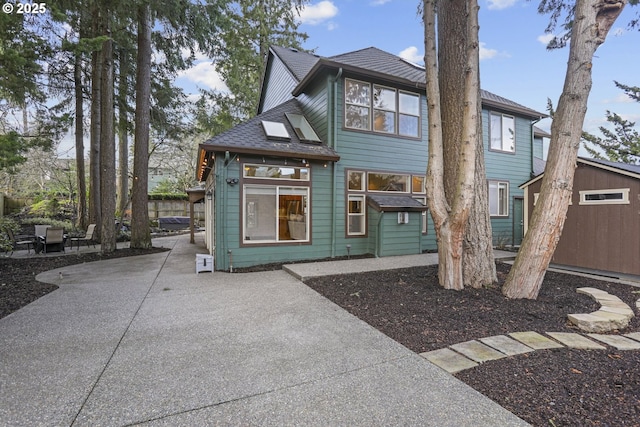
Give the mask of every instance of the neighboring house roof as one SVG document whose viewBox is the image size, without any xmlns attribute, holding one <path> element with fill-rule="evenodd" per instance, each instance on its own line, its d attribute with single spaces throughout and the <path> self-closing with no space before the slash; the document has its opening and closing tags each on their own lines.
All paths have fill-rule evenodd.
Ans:
<svg viewBox="0 0 640 427">
<path fill-rule="evenodd" d="M 378 211 L 383 212 L 406 211 L 424 211 L 428 209 L 426 205 L 411 197 L 406 195 L 372 195 L 367 195 L 367 203 Z"/>
<path fill-rule="evenodd" d="M 311 160 L 338 161 L 340 157 L 334 150 L 323 143 L 311 143 L 301 142 L 284 113 L 304 114 L 297 99 L 292 99 L 239 125 L 200 144 L 200 151 L 217 152 L 228 152 L 277 157 L 291 157 Z M 267 137 L 262 125 L 262 121 L 269 121 L 283 123 L 291 138 L 285 141 Z M 205 179 L 208 172 L 202 172 L 201 180 Z"/>
<path fill-rule="evenodd" d="M 533 157 L 533 175 L 536 176 L 540 174 L 545 173 L 544 172 L 546 165 L 546 161 L 542 159 L 537 157 Z"/>
<path fill-rule="evenodd" d="M 533 126 L 534 133 L 534 137 L 541 138 L 551 138 L 551 134 L 540 128 L 536 126 Z"/>
<path fill-rule="evenodd" d="M 320 71 L 326 69 L 339 69 L 386 80 L 410 87 L 425 89 L 426 84 L 425 68 L 405 60 L 397 56 L 374 47 L 367 48 L 330 57 L 321 57 L 294 49 L 290 49 L 279 47 L 271 47 L 272 54 L 277 55 L 299 83 L 291 95 L 298 96 Z M 536 119 L 548 117 L 547 115 L 485 90 L 481 90 L 481 98 L 484 106 L 502 109 Z"/>
<path fill-rule="evenodd" d="M 635 165 L 598 159 L 578 157 L 577 162 L 583 164 L 634 178 L 640 180 L 640 165 Z M 543 177 L 544 173 L 541 173 L 518 187 L 523 189 L 528 186 L 539 180 Z"/>
</svg>

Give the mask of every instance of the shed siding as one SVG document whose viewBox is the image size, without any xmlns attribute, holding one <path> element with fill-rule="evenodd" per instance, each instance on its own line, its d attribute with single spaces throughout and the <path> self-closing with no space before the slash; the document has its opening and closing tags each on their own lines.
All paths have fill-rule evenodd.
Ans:
<svg viewBox="0 0 640 427">
<path fill-rule="evenodd" d="M 579 163 L 575 174 L 572 198 L 572 203 L 569 207 L 562 234 L 552 260 L 553 263 L 569 266 L 627 274 L 640 275 L 640 180 Z M 580 205 L 580 190 L 600 190 L 630 188 L 630 204 L 602 205 Z M 529 186 L 528 194 L 529 218 L 532 211 L 534 193 L 539 193 L 542 180 L 538 180 Z"/>
</svg>

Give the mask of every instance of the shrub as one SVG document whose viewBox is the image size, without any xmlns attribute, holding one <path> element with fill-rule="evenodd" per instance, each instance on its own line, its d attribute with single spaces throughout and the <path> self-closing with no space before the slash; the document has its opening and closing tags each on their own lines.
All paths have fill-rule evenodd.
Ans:
<svg viewBox="0 0 640 427">
<path fill-rule="evenodd" d="M 9 239 L 8 230 L 11 230 L 15 234 L 19 232 L 20 228 L 19 224 L 11 218 L 2 216 L 0 218 L 0 250 L 4 252 L 10 252 L 13 248 L 13 242 Z"/>
</svg>

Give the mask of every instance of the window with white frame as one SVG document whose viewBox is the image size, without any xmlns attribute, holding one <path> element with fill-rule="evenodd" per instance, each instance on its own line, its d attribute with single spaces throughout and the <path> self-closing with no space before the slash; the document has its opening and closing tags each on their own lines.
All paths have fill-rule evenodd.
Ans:
<svg viewBox="0 0 640 427">
<path fill-rule="evenodd" d="M 345 79 L 345 128 L 364 130 L 371 130 L 375 132 L 412 137 L 420 137 L 420 98 L 418 94 L 401 91 L 388 87 L 350 79 Z"/>
<path fill-rule="evenodd" d="M 586 190 L 580 191 L 580 205 L 591 205 L 614 204 L 629 204 L 629 188 L 622 189 L 614 189 L 592 190 Z"/>
<path fill-rule="evenodd" d="M 508 181 L 488 181 L 489 193 L 489 204 L 490 216 L 499 217 L 507 217 L 509 214 L 509 185 Z"/>
<path fill-rule="evenodd" d="M 356 236 L 366 234 L 365 225 L 366 225 L 365 214 L 365 195 L 348 195 L 348 215 L 347 234 Z"/>
<path fill-rule="evenodd" d="M 495 112 L 490 112 L 490 128 L 489 132 L 490 138 L 490 146 L 491 150 L 502 151 L 511 153 L 515 153 L 515 117 Z"/>
</svg>

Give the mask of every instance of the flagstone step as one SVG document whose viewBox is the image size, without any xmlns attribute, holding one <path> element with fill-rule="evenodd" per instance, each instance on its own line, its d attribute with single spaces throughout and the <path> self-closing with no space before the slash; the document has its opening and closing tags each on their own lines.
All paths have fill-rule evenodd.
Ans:
<svg viewBox="0 0 640 427">
<path fill-rule="evenodd" d="M 601 306 L 599 310 L 591 313 L 568 314 L 568 319 L 580 329 L 585 332 L 596 333 L 610 332 L 614 330 L 623 329 L 628 326 L 629 322 L 635 315 L 632 309 L 618 297 L 600 289 L 588 287 L 583 287 L 576 290 L 579 293 L 588 295 L 597 301 Z"/>
</svg>

